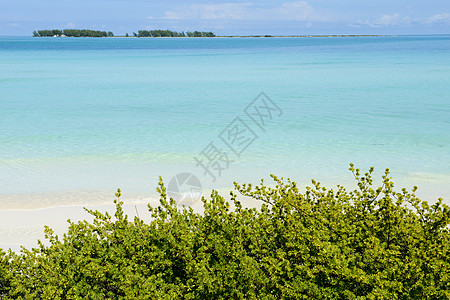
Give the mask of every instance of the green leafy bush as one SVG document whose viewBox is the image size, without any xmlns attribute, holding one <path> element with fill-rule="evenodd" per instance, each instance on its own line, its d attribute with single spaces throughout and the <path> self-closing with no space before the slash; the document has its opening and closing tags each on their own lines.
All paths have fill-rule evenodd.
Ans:
<svg viewBox="0 0 450 300">
<path fill-rule="evenodd" d="M 170 299 L 356 299 L 448 299 L 450 295 L 450 248 L 448 227 L 450 214 L 449 208 L 440 199 L 432 205 L 420 200 L 405 189 L 397 193 L 386 169 L 381 188 L 373 188 L 372 169 L 363 175 L 351 166 L 358 183 L 358 190 L 348 192 L 340 185 L 337 190 L 326 189 L 316 182 L 303 193 L 299 191 L 296 183 L 273 176 L 275 187 L 268 187 L 262 182 L 257 186 L 236 184 L 236 189 L 240 194 L 260 200 L 262 204 L 260 209 L 244 207 L 233 192 L 230 203 L 213 190 L 210 200 L 203 199 L 204 211 L 198 214 L 190 208 L 178 208 L 173 199 L 167 199 L 166 190 L 161 179 L 158 190 L 161 195 L 160 207 L 148 207 L 153 219 L 148 225 L 138 218 L 131 220 L 124 214 L 118 190 L 115 215 L 88 210 L 96 219 L 92 222 L 69 222 L 68 232 L 60 240 L 49 227 L 44 230 L 51 246 L 40 244 L 38 249 L 24 250 L 19 254 L 0 252 L 0 295 L 6 298 L 81 299 L 127 298 Z"/>
</svg>

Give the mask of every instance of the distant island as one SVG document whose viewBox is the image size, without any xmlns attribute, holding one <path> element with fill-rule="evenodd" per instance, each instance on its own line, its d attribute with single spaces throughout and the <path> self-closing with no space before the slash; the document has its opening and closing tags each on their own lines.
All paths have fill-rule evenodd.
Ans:
<svg viewBox="0 0 450 300">
<path fill-rule="evenodd" d="M 285 37 L 357 37 L 365 37 L 386 36 L 384 35 L 250 35 L 236 36 L 232 35 L 228 36 L 216 36 L 214 32 L 196 31 L 182 31 L 180 32 L 168 30 L 140 30 L 137 32 L 133 32 L 131 36 L 127 33 L 123 36 L 116 36 L 110 31 L 101 31 L 82 29 L 66 29 L 62 30 L 55 29 L 51 30 L 40 30 L 32 32 L 34 37 L 135 37 L 139 38 L 158 37 L 217 37 L 240 38 Z"/>
<path fill-rule="evenodd" d="M 101 31 L 82 29 L 66 29 L 62 30 L 56 29 L 50 30 L 42 30 L 34 31 L 33 34 L 34 37 L 114 37 L 113 32 L 109 31 Z M 180 32 L 168 30 L 139 30 L 137 34 L 134 31 L 132 36 L 137 37 L 215 37 L 216 35 L 212 32 L 197 31 L 189 32 L 191 31 L 183 32 L 185 31 Z M 124 37 L 129 37 L 128 32 Z"/>
<path fill-rule="evenodd" d="M 328 35 L 324 34 L 325 35 L 239 35 L 221 36 L 217 36 L 217 37 L 238 38 L 264 38 L 262 37 L 269 38 L 314 38 L 333 37 L 376 37 L 389 36 L 393 36 L 391 35 L 379 35 L 357 34 L 332 34 Z"/>
<path fill-rule="evenodd" d="M 66 29 L 62 30 L 54 29 L 52 30 L 42 30 L 34 31 L 33 34 L 34 37 L 111 37 L 115 35 L 110 31 L 109 32 L 83 29 Z"/>
<path fill-rule="evenodd" d="M 216 37 L 216 35 L 212 32 L 192 31 L 194 32 L 186 31 L 188 32 L 181 31 L 183 32 L 179 32 L 168 30 L 139 30 L 137 34 L 133 32 L 133 36 L 138 37 Z"/>
</svg>

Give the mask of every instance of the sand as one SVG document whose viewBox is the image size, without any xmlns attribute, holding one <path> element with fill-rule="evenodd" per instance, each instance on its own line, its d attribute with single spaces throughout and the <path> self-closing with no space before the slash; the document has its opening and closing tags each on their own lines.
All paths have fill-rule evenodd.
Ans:
<svg viewBox="0 0 450 300">
<path fill-rule="evenodd" d="M 107 193 L 100 191 L 88 191 L 84 192 L 70 192 L 49 194 L 17 195 L 0 196 L 0 248 L 5 250 L 10 248 L 14 251 L 20 250 L 20 245 L 29 249 L 37 246 L 37 239 L 44 240 L 44 225 L 50 226 L 57 234 L 61 235 L 67 231 L 68 225 L 67 220 L 77 221 L 84 220 L 92 220 L 90 214 L 85 211 L 83 207 L 91 209 L 98 210 L 102 212 L 107 211 L 112 214 L 115 212 L 114 197 L 114 193 Z M 124 204 L 124 210 L 132 220 L 138 214 L 143 219 L 149 219 L 149 213 L 147 208 L 147 204 L 158 205 L 158 198 L 150 198 L 146 195 L 133 194 L 120 197 Z M 55 208 L 55 203 L 59 204 Z"/>
<path fill-rule="evenodd" d="M 68 225 L 67 220 L 76 221 L 86 220 L 92 221 L 91 215 L 85 211 L 83 207 L 103 212 L 108 211 L 112 216 L 115 211 L 114 198 L 114 192 L 98 190 L 94 191 L 82 191 L 58 193 L 26 194 L 0 195 L 0 249 L 11 249 L 17 252 L 23 246 L 28 249 L 37 246 L 37 240 L 44 240 L 44 226 L 46 225 L 53 229 L 55 233 L 61 236 L 67 231 Z M 146 205 L 158 206 L 159 202 L 157 194 L 150 195 L 143 193 L 124 193 L 121 198 L 124 203 L 124 210 L 131 220 L 139 214 L 140 218 L 148 222 L 151 218 Z M 421 188 L 417 194 L 420 199 L 434 203 L 438 197 L 444 196 L 444 203 L 450 204 L 446 195 L 431 188 Z M 243 205 L 249 207 L 258 207 L 261 203 L 253 199 L 243 198 Z M 203 203 L 198 199 L 192 206 L 195 211 L 201 211 Z M 230 189 L 221 189 L 218 193 L 228 199 Z M 203 196 L 208 197 L 210 192 L 203 191 Z"/>
<path fill-rule="evenodd" d="M 92 216 L 84 210 L 84 207 L 102 212 L 108 211 L 112 216 L 115 212 L 114 193 L 108 193 L 101 191 L 88 191 L 84 192 L 74 192 L 21 195 L 0 196 L 0 249 L 6 250 L 10 249 L 17 252 L 23 247 L 30 249 L 37 246 L 37 240 L 44 241 L 44 226 L 48 226 L 53 229 L 55 233 L 61 236 L 67 231 L 68 225 L 67 220 L 69 219 L 74 222 L 83 220 L 92 221 Z M 138 216 L 146 222 L 150 221 L 150 212 L 148 212 L 148 203 L 154 207 L 159 205 L 159 198 L 153 195 L 133 193 L 135 194 L 123 194 L 120 200 L 124 202 L 124 211 L 129 216 L 129 220 L 133 220 L 135 216 Z M 196 211 L 202 211 L 203 204 L 201 200 L 197 199 L 191 206 Z M 222 190 L 218 192 L 229 200 L 229 191 Z M 257 201 L 248 199 L 247 206 L 257 206 Z M 54 205 L 58 202 L 58 206 Z"/>
</svg>

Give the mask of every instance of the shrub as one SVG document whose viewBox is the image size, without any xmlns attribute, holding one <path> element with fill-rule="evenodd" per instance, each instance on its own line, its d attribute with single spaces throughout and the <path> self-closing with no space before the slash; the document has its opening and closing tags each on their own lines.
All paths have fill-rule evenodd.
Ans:
<svg viewBox="0 0 450 300">
<path fill-rule="evenodd" d="M 449 208 L 439 199 L 433 206 L 417 198 L 414 193 L 403 189 L 399 192 L 395 191 L 387 169 L 380 188 L 373 188 L 372 169 L 363 175 L 351 165 L 351 169 L 358 183 L 358 189 L 348 192 L 342 185 L 335 190 L 324 188 L 316 181 L 302 193 L 294 182 L 273 176 L 274 187 L 266 186 L 263 181 L 258 186 L 234 184 L 238 193 L 261 201 L 261 208 L 245 208 L 238 199 L 237 193 L 231 192 L 231 202 L 227 201 L 214 190 L 209 200 L 202 198 L 204 211 L 198 214 L 189 207 L 178 208 L 173 199 L 167 199 L 166 190 L 161 179 L 157 190 L 161 194 L 160 207 L 148 207 L 153 219 L 147 224 L 137 217 L 130 221 L 124 213 L 118 189 L 115 215 L 87 210 L 96 219 L 92 222 L 69 222 L 68 232 L 60 239 L 48 227 L 44 230 L 51 246 L 46 246 L 39 242 L 39 248 L 17 254 L 0 253 L 0 295 L 13 298 L 92 299 L 114 298 L 185 299 L 356 299 L 408 299 L 415 298 L 446 299 L 450 297 L 450 248 L 448 227 L 450 214 Z"/>
</svg>

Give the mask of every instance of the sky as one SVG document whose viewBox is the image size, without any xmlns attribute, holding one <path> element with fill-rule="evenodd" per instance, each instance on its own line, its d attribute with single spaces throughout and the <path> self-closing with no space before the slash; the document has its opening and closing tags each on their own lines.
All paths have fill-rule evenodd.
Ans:
<svg viewBox="0 0 450 300">
<path fill-rule="evenodd" d="M 0 36 L 11 35 L 16 36 L 31 35 L 34 30 L 43 29 L 66 29 L 71 28 L 113 31 L 117 35 L 131 34 L 142 29 L 168 29 L 178 31 L 212 31 L 219 35 L 251 35 L 356 34 L 450 34 L 450 0 L 340 0 L 278 1 L 271 0 L 247 1 L 223 0 L 169 0 L 163 1 L 141 0 L 0 0 Z"/>
</svg>

